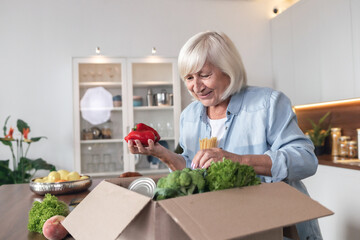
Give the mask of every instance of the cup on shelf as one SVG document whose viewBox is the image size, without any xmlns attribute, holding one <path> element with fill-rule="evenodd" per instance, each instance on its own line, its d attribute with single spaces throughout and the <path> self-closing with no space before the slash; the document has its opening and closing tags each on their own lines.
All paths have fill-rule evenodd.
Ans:
<svg viewBox="0 0 360 240">
<path fill-rule="evenodd" d="M 103 161 L 105 164 L 109 164 L 110 163 L 112 159 L 111 154 L 105 153 L 107 154 L 103 154 Z"/>
<path fill-rule="evenodd" d="M 89 81 L 89 76 L 90 74 L 87 67 L 86 66 L 82 66 L 80 69 L 81 82 L 85 82 Z"/>
<path fill-rule="evenodd" d="M 90 75 L 89 81 L 95 82 L 96 80 L 96 73 L 95 69 L 92 68 L 94 67 L 90 67 L 89 73 Z"/>
<path fill-rule="evenodd" d="M 133 106 L 136 107 L 144 105 L 142 103 L 142 97 L 140 96 L 133 96 Z"/>
<path fill-rule="evenodd" d="M 92 154 L 92 163 L 96 165 L 97 166 L 100 162 L 100 155 L 98 154 Z"/>
<path fill-rule="evenodd" d="M 109 165 L 108 170 L 109 168 L 108 172 L 112 172 L 117 170 L 116 167 L 116 166 L 115 162 L 111 162 Z"/>
<path fill-rule="evenodd" d="M 101 161 L 98 165 L 98 172 L 104 172 L 105 170 L 105 164 L 102 162 Z"/>
<path fill-rule="evenodd" d="M 117 95 L 113 96 L 113 103 L 114 107 L 121 107 L 122 105 L 122 99 L 121 95 Z"/>
<path fill-rule="evenodd" d="M 111 170 L 110 165 L 110 164 L 112 161 L 112 159 L 111 154 L 106 153 L 108 154 L 103 154 L 103 160 L 105 167 L 104 165 L 104 169 L 107 173 L 108 172 Z"/>
<path fill-rule="evenodd" d="M 112 82 L 113 81 L 114 81 L 115 72 L 114 67 L 111 66 L 107 68 L 107 71 L 108 81 Z"/>
<path fill-rule="evenodd" d="M 167 122 L 166 125 L 166 129 L 167 135 L 168 137 L 172 137 L 174 136 L 174 132 L 172 131 L 174 131 L 173 126 L 171 122 Z"/>
<path fill-rule="evenodd" d="M 96 172 L 96 169 L 94 164 L 92 163 L 88 163 L 86 167 L 86 171 L 90 173 L 92 173 Z"/>
<path fill-rule="evenodd" d="M 103 81 L 103 70 L 101 65 L 97 65 L 96 68 L 96 73 L 95 80 L 96 82 L 100 82 Z"/>
<path fill-rule="evenodd" d="M 169 106 L 170 104 L 169 98 L 169 94 L 167 93 L 165 89 L 162 89 L 160 93 L 156 93 L 155 96 L 155 101 L 157 106 Z"/>
<path fill-rule="evenodd" d="M 161 136 L 167 137 L 167 132 L 165 127 L 163 123 L 159 122 L 158 122 L 156 127 L 159 134 Z"/>
</svg>

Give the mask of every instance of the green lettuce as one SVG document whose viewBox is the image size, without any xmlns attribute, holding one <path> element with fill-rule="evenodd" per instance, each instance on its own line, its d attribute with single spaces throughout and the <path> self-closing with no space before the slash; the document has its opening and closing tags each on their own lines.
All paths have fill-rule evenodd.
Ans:
<svg viewBox="0 0 360 240">
<path fill-rule="evenodd" d="M 228 159 L 223 158 L 223 161 L 213 162 L 207 170 L 206 175 L 206 180 L 209 190 L 212 191 L 220 190 L 238 187 L 248 186 L 260 184 L 260 178 L 256 174 L 253 167 L 247 165 L 243 165 L 238 162 L 234 162 Z"/>
<path fill-rule="evenodd" d="M 53 216 L 57 215 L 61 215 L 66 217 L 69 213 L 69 209 L 66 203 L 60 201 L 54 196 L 50 194 L 46 194 L 42 202 L 36 201 L 33 204 L 31 209 L 29 213 L 28 230 L 32 232 L 37 232 L 42 234 L 42 229 L 45 222 L 45 221 Z"/>
</svg>

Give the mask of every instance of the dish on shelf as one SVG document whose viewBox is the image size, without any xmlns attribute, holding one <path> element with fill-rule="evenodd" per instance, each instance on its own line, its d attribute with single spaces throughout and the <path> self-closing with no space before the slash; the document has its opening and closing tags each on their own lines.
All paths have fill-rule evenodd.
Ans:
<svg viewBox="0 0 360 240">
<path fill-rule="evenodd" d="M 83 119 L 84 119 L 93 125 L 98 125 L 106 122 L 110 119 L 111 115 L 111 111 L 113 107 L 113 97 L 111 93 L 102 87 L 91 88 L 87 89 L 84 95 L 80 100 L 81 114 Z"/>
<path fill-rule="evenodd" d="M 58 195 L 72 193 L 84 191 L 88 189 L 92 184 L 92 180 L 90 176 L 87 176 L 88 178 L 80 180 L 63 182 L 47 183 L 35 182 L 36 177 L 30 181 L 30 190 L 35 193 L 39 195 L 44 195 L 47 193 L 53 194 L 54 195 Z"/>
<path fill-rule="evenodd" d="M 142 97 L 140 96 L 133 96 L 133 106 L 135 107 L 142 106 Z"/>
</svg>

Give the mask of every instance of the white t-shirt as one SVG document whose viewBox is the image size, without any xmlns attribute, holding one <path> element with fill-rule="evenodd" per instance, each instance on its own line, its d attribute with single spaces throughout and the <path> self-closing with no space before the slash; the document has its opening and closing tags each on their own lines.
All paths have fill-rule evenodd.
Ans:
<svg viewBox="0 0 360 240">
<path fill-rule="evenodd" d="M 211 127 L 211 137 L 217 137 L 217 140 L 219 144 L 224 135 L 225 131 L 225 123 L 227 118 L 226 117 L 221 119 L 215 119 L 217 120 L 210 119 L 208 116 L 208 121 Z"/>
</svg>

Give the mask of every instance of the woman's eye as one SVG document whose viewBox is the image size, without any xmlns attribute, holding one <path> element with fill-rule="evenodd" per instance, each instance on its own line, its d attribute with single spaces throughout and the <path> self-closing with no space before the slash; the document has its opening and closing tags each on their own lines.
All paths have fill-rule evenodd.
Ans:
<svg viewBox="0 0 360 240">
<path fill-rule="evenodd" d="M 203 74 L 205 75 L 201 75 L 199 76 L 203 78 L 207 78 L 211 75 L 207 74 Z"/>
<path fill-rule="evenodd" d="M 189 76 L 184 79 L 188 80 L 192 80 L 194 78 L 191 76 Z"/>
</svg>

